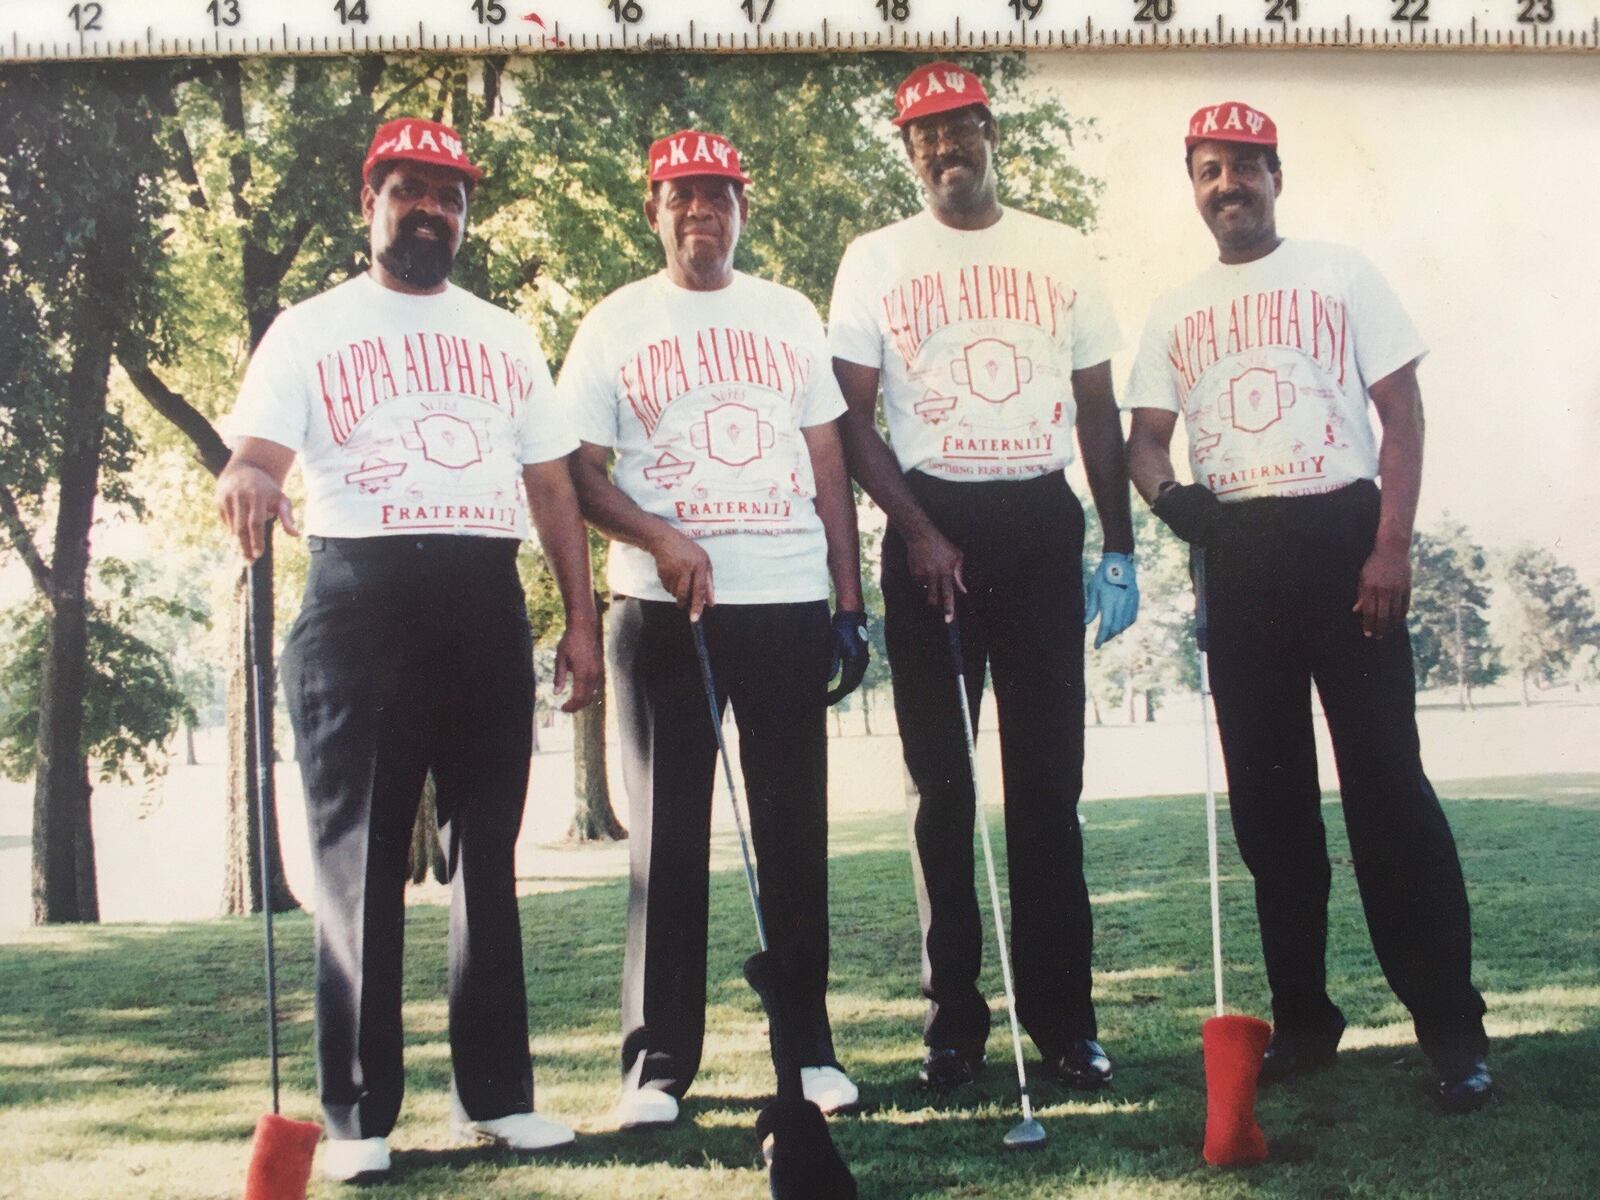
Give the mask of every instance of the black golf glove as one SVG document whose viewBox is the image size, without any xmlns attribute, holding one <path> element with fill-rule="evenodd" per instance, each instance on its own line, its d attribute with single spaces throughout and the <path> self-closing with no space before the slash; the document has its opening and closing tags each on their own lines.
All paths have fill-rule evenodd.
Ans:
<svg viewBox="0 0 1600 1200">
<path fill-rule="evenodd" d="M 1152 501 L 1151 510 L 1179 537 L 1189 544 L 1209 548 L 1219 546 L 1224 539 L 1225 507 L 1212 491 L 1199 484 L 1169 486 Z"/>
<path fill-rule="evenodd" d="M 828 678 L 839 675 L 839 683 L 826 694 L 825 703 L 831 706 L 858 688 L 863 680 L 870 658 L 865 613 L 856 611 L 839 611 L 832 616 L 831 627 L 832 661 Z"/>
</svg>

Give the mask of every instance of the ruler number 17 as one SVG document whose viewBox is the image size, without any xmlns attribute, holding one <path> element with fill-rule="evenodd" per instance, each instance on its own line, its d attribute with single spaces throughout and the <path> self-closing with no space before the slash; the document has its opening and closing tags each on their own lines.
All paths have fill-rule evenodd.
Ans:
<svg viewBox="0 0 1600 1200">
<path fill-rule="evenodd" d="M 775 4 L 775 0 L 741 0 L 740 9 L 750 23 L 763 23 L 770 19 Z"/>
</svg>

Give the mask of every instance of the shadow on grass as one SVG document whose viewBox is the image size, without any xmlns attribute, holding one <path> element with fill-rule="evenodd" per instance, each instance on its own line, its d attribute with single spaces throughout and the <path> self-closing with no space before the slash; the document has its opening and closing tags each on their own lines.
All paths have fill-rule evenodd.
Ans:
<svg viewBox="0 0 1600 1200">
<path fill-rule="evenodd" d="M 1050 1141 L 1036 1156 L 1009 1157 L 999 1142 L 1017 1116 L 1003 1009 L 996 1003 L 991 1067 L 959 1096 L 931 1097 L 913 1083 L 920 1046 L 917 925 L 901 817 L 843 820 L 834 828 L 832 1009 L 838 1053 L 862 1087 L 866 1112 L 834 1123 L 835 1138 L 869 1196 L 898 1200 L 935 1196 L 1055 1196 L 1077 1185 L 1123 1183 L 1129 1197 L 1175 1190 L 1227 1196 L 1598 1194 L 1593 1079 L 1600 1074 L 1600 890 L 1593 864 L 1600 814 L 1580 807 L 1478 800 L 1449 802 L 1474 906 L 1477 983 L 1490 995 L 1494 1062 L 1504 1095 L 1483 1115 L 1448 1121 L 1433 1114 L 1428 1068 L 1374 963 L 1348 867 L 1336 871 L 1329 953 L 1330 985 L 1353 1027 L 1337 1070 L 1263 1095 L 1258 1110 L 1275 1150 L 1267 1166 L 1243 1176 L 1208 1173 L 1199 1162 L 1205 1103 L 1197 1033 L 1212 1004 L 1203 812 L 1197 799 L 1137 799 L 1087 805 L 1087 861 L 1097 929 L 1097 991 L 1102 1039 L 1118 1062 L 1116 1089 L 1090 1097 L 1061 1089 L 1032 1058 L 1029 1076 Z M 259 927 L 253 920 L 220 920 L 203 924 L 40 929 L 0 942 L 0 1118 L 47 1106 L 77 1122 L 87 1142 L 244 1142 L 258 1109 L 169 1120 L 158 1098 L 129 1112 L 126 1096 L 181 1096 L 265 1087 Z M 707 1061 L 678 1127 L 644 1135 L 609 1132 L 603 1114 L 616 1095 L 619 1043 L 617 1009 L 627 884 L 612 879 L 522 901 L 540 1094 L 559 1098 L 555 1112 L 590 1115 L 577 1148 L 540 1168 L 558 1196 L 602 1195 L 612 1172 L 645 1172 L 656 1189 L 710 1166 L 754 1172 L 753 1117 L 771 1083 L 761 1011 L 738 971 L 754 940 L 740 871 L 713 878 Z M 446 910 L 419 905 L 408 915 L 407 1093 L 435 1105 L 448 1088 L 444 1003 Z M 277 920 L 285 1081 L 304 1092 L 312 1087 L 310 919 L 293 914 Z M 1224 844 L 1223 916 L 1230 1009 L 1266 1012 L 1251 890 L 1230 842 Z M 383 1197 L 474 1195 L 483 1175 L 517 1161 L 495 1151 L 403 1149 Z M 1323 808 L 1336 854 L 1344 843 L 1337 806 Z M 984 987 L 1001 994 L 991 962 Z"/>
</svg>

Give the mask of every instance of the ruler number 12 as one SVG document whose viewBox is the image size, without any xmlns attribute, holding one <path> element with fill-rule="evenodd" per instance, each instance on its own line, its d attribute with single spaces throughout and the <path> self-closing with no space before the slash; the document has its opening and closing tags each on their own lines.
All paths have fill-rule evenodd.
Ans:
<svg viewBox="0 0 1600 1200">
<path fill-rule="evenodd" d="M 1550 23 L 1554 18 L 1554 0 L 1518 0 L 1519 10 L 1517 21 L 1521 23 Z"/>
<path fill-rule="evenodd" d="M 1299 0 L 1269 0 L 1265 20 L 1282 23 L 1290 21 L 1298 21 L 1300 16 L 1299 7 Z"/>
<path fill-rule="evenodd" d="M 103 14 L 102 4 L 91 2 L 73 4 L 67 12 L 72 21 L 77 32 L 102 31 L 101 19 Z"/>
</svg>

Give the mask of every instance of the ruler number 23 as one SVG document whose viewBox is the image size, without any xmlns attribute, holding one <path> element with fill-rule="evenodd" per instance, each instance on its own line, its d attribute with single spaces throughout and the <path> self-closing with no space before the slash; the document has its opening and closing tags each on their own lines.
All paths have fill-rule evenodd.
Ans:
<svg viewBox="0 0 1600 1200">
<path fill-rule="evenodd" d="M 1519 9 L 1517 20 L 1521 23 L 1548 23 L 1554 20 L 1554 0 L 1518 0 Z"/>
</svg>

